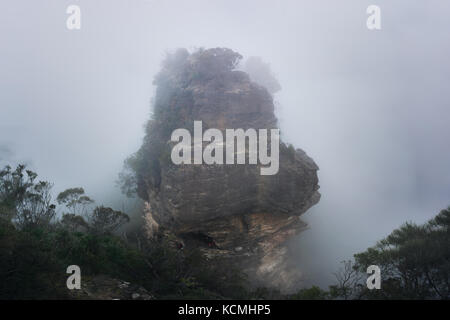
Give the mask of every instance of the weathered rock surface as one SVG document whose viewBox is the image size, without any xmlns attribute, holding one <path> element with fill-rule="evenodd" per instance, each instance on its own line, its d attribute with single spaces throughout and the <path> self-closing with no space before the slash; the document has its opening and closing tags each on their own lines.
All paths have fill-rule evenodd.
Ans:
<svg viewBox="0 0 450 320">
<path fill-rule="evenodd" d="M 276 128 L 277 123 L 272 96 L 264 87 L 252 81 L 245 72 L 234 70 L 240 55 L 228 49 L 217 48 L 189 53 L 185 50 L 180 50 L 168 57 L 155 81 L 157 89 L 154 105 L 154 117 L 149 123 L 144 144 L 136 156 L 138 185 L 138 193 L 147 203 L 147 220 L 153 229 L 157 224 L 170 230 L 188 245 L 200 246 L 211 257 L 219 255 L 230 259 L 230 263 L 237 264 L 247 273 L 254 284 L 276 287 L 285 290 L 295 286 L 301 273 L 289 263 L 284 244 L 286 240 L 304 229 L 306 225 L 298 218 L 320 199 L 317 174 L 318 167 L 302 150 L 280 143 L 280 162 L 279 171 L 276 175 L 264 176 L 260 174 L 260 165 L 174 165 L 170 160 L 170 133 L 177 128 L 185 128 L 192 131 L 193 122 L 200 119 L 203 123 L 203 129 L 216 128 L 223 131 L 227 128 L 258 129 Z"/>
</svg>

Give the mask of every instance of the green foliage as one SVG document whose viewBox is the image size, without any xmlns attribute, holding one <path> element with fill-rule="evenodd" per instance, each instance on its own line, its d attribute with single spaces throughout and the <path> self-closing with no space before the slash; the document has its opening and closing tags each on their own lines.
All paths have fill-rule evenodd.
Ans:
<svg viewBox="0 0 450 320">
<path fill-rule="evenodd" d="M 89 226 L 82 216 L 77 215 L 73 214 L 64 214 L 59 222 L 59 223 L 62 228 L 74 232 L 81 232 L 85 231 L 85 232 L 89 230 Z"/>
<path fill-rule="evenodd" d="M 11 226 L 2 225 L 0 232 L 0 258 L 2 262 L 0 266 L 0 299 L 42 299 L 67 298 L 68 291 L 65 287 L 67 276 L 65 272 L 67 266 L 74 264 L 79 265 L 84 275 L 104 274 L 121 279 L 143 284 L 149 281 L 148 271 L 144 256 L 117 237 L 107 235 L 99 236 L 86 233 L 70 232 L 65 229 L 55 228 L 48 230 L 33 229 L 33 231 L 24 231 L 18 230 Z"/>
<path fill-rule="evenodd" d="M 382 290 L 364 290 L 364 295 L 368 298 L 393 299 L 450 299 L 450 209 L 442 210 L 434 219 L 423 225 L 416 225 L 412 223 L 407 223 L 395 230 L 387 237 L 377 243 L 377 245 L 361 253 L 355 255 L 357 266 L 361 271 L 366 269 L 370 264 L 380 265 L 382 277 Z"/>
<path fill-rule="evenodd" d="M 301 290 L 290 298 L 297 299 L 362 299 L 450 299 L 450 208 L 443 210 L 434 218 L 423 225 L 418 225 L 411 223 L 406 223 L 399 228 L 394 230 L 390 235 L 380 241 L 373 247 L 369 248 L 364 252 L 355 255 L 355 264 L 351 261 L 343 261 L 343 266 L 335 274 L 337 283 L 330 286 L 328 293 L 316 287 Z M 366 270 L 369 265 L 378 265 L 381 270 L 381 290 L 368 290 L 365 281 L 367 277 Z"/>
<path fill-rule="evenodd" d="M 182 298 L 201 299 L 230 297 L 247 298 L 247 292 L 244 288 L 245 278 L 238 272 L 230 268 L 226 269 L 223 264 L 207 260 L 199 250 L 179 250 L 170 245 L 169 239 L 162 237 L 151 240 L 138 236 L 138 247 L 112 234 L 130 218 L 124 213 L 103 206 L 95 208 L 91 213 L 87 214 L 88 222 L 82 216 L 72 213 L 65 213 L 60 220 L 54 223 L 49 218 L 54 216 L 55 206 L 50 203 L 50 192 L 51 184 L 46 182 L 35 182 L 37 175 L 30 171 L 25 171 L 25 166 L 19 166 L 15 171 L 8 167 L 0 172 L 0 264 L 0 299 L 62 299 L 69 298 L 66 283 L 67 276 L 66 271 L 67 266 L 75 264 L 81 267 L 83 275 L 88 276 L 104 275 L 141 285 L 160 298 Z M 59 194 L 58 203 L 63 204 L 75 211 L 81 206 L 92 203 L 91 199 L 85 196 L 83 188 L 71 188 Z M 51 209 L 52 215 L 45 215 Z"/>
<path fill-rule="evenodd" d="M 287 295 L 281 293 L 278 289 L 269 288 L 265 287 L 258 287 L 250 293 L 250 299 L 265 300 L 273 300 L 288 299 L 292 297 L 290 296 L 285 296 Z"/>
<path fill-rule="evenodd" d="M 5 209 L 14 210 L 18 204 L 24 201 L 28 189 L 34 185 L 34 181 L 38 175 L 30 170 L 25 170 L 25 165 L 20 165 L 13 171 L 10 166 L 6 166 L 5 168 L 0 171 L 0 202 L 1 206 Z"/>
<path fill-rule="evenodd" d="M 145 266 L 144 258 L 139 252 L 124 241 L 117 237 L 112 235 L 100 235 L 77 232 L 73 233 L 66 230 L 57 230 L 48 237 L 57 244 L 54 248 L 54 253 L 62 262 L 66 266 L 73 264 L 78 264 L 85 275 L 105 274 L 125 280 L 130 281 L 134 281 L 140 283 L 147 279 L 143 273 Z"/>
<path fill-rule="evenodd" d="M 111 208 L 101 206 L 94 209 L 94 210 L 89 217 L 89 221 L 90 227 L 93 232 L 97 234 L 108 234 L 112 233 L 120 228 L 121 226 L 130 221 L 130 219 L 128 215 L 120 211 L 116 211 Z"/>
<path fill-rule="evenodd" d="M 40 181 L 36 182 L 37 174 L 30 170 L 25 170 L 25 165 L 19 165 L 14 171 L 9 165 L 0 171 L 0 218 L 5 220 L 14 222 L 19 228 L 31 228 L 39 226 L 42 227 L 48 225 L 55 215 L 55 206 L 51 202 L 51 192 L 52 184 L 45 181 Z"/>
<path fill-rule="evenodd" d="M 137 236 L 137 246 L 118 237 L 112 233 L 129 220 L 125 213 L 101 206 L 87 215 L 88 221 L 73 213 L 63 215 L 60 221 L 53 223 L 55 207 L 51 202 L 50 192 L 52 184 L 42 181 L 36 182 L 37 174 L 20 165 L 14 170 L 6 166 L 0 173 L 0 299 L 61 299 L 68 298 L 65 282 L 67 278 L 66 269 L 68 265 L 78 264 L 85 276 L 105 275 L 141 285 L 158 298 L 172 299 L 281 299 L 285 298 L 314 300 L 319 299 L 450 299 L 450 208 L 443 210 L 434 218 L 424 225 L 406 223 L 374 246 L 361 253 L 355 255 L 355 263 L 344 261 L 343 267 L 335 273 L 337 283 L 329 288 L 328 292 L 315 286 L 303 289 L 290 296 L 283 295 L 275 290 L 260 288 L 253 292 L 249 292 L 246 276 L 220 259 L 209 260 L 199 249 L 188 249 L 180 250 L 174 247 L 170 238 L 161 235 L 152 240 Z M 58 195 L 58 202 L 72 209 L 91 203 L 91 199 L 85 196 L 83 188 L 72 188 Z M 378 265 L 381 269 L 382 278 L 381 290 L 368 290 L 365 284 L 366 270 L 369 265 Z"/>
<path fill-rule="evenodd" d="M 143 286 L 159 298 L 170 299 L 204 299 L 230 297 L 244 297 L 241 286 L 221 278 L 218 269 L 205 260 L 200 253 L 195 251 L 181 252 L 171 247 L 163 240 L 149 242 L 145 244 L 146 249 L 140 251 L 115 235 L 98 235 L 89 233 L 73 232 L 57 227 L 46 230 L 34 229 L 30 231 L 17 230 L 13 225 L 1 223 L 0 230 L 0 299 L 61 299 L 68 298 L 65 283 L 67 276 L 65 272 L 68 265 L 79 265 L 84 276 L 105 275 Z"/>
<path fill-rule="evenodd" d="M 123 169 L 119 174 L 118 181 L 117 179 L 116 183 L 120 188 L 123 194 L 130 198 L 134 198 L 137 194 L 137 184 L 138 184 L 136 172 L 141 172 L 141 169 L 138 167 L 141 165 L 142 161 L 140 157 L 140 153 L 135 153 L 124 161 Z"/>
<path fill-rule="evenodd" d="M 236 270 L 225 266 L 220 260 L 210 260 L 206 258 L 200 250 L 194 248 L 190 249 L 180 250 L 173 248 L 168 237 L 146 241 L 142 251 L 146 253 L 148 266 L 155 277 L 157 279 L 149 289 L 163 299 L 222 299 L 223 297 L 240 299 L 249 297 L 249 294 L 245 288 L 246 281 L 244 276 Z"/>
<path fill-rule="evenodd" d="M 65 268 L 53 253 L 53 244 L 45 240 L 46 233 L 36 228 L 32 230 L 26 231 L 17 230 L 11 223 L 1 220 L 0 226 L 0 299 L 45 299 L 66 298 L 65 281 Z"/>
<path fill-rule="evenodd" d="M 329 294 L 327 291 L 323 290 L 316 286 L 312 286 L 311 288 L 302 289 L 300 290 L 296 293 L 291 296 L 290 295 L 290 299 L 299 300 L 324 300 L 329 299 Z"/>
<path fill-rule="evenodd" d="M 90 197 L 86 196 L 83 188 L 70 188 L 58 194 L 57 199 L 58 204 L 64 204 L 67 208 L 71 209 L 73 214 L 79 213 L 79 214 L 83 213 L 86 207 L 94 202 Z M 81 212 L 77 211 L 80 207 Z"/>
</svg>

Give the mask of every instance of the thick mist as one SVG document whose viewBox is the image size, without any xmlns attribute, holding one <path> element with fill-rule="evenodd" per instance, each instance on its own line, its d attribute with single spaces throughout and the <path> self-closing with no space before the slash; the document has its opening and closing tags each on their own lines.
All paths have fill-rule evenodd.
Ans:
<svg viewBox="0 0 450 320">
<path fill-rule="evenodd" d="M 303 217 L 311 228 L 292 241 L 292 251 L 305 273 L 305 284 L 328 285 L 333 279 L 331 274 L 338 266 L 339 262 L 372 245 L 407 220 L 422 223 L 450 204 L 450 124 L 450 69 L 449 4 L 441 0 L 416 1 L 357 0 L 335 1 L 220 1 L 100 0 L 54 1 L 50 0 L 28 1 L 17 0 L 0 3 L 0 164 L 25 162 L 43 178 L 54 182 L 56 192 L 79 185 L 100 204 L 120 206 L 115 183 L 124 159 L 139 148 L 144 133 L 143 125 L 149 117 L 153 89 L 152 82 L 166 51 L 179 47 L 229 47 L 246 57 L 259 56 L 270 65 L 282 88 L 275 96 L 283 139 L 306 151 L 318 163 L 322 200 Z M 382 30 L 370 32 L 366 27 L 366 9 L 371 3 L 381 6 Z M 75 3 L 81 7 L 81 30 L 69 31 L 66 27 L 66 7 Z"/>
</svg>

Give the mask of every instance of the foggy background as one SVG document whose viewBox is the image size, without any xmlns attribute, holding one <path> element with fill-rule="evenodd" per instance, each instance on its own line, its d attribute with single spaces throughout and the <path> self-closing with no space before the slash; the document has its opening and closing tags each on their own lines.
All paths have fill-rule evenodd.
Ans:
<svg viewBox="0 0 450 320">
<path fill-rule="evenodd" d="M 450 89 L 450 34 L 449 3 L 441 0 L 403 1 L 372 0 L 244 1 L 81 0 L 61 1 L 48 0 L 30 1 L 15 0 L 0 2 L 0 164 L 23 162 L 38 172 L 41 178 L 55 183 L 54 192 L 81 185 L 98 203 L 107 205 L 117 199 L 116 180 L 124 159 L 139 148 L 144 134 L 143 125 L 149 117 L 153 92 L 152 81 L 166 52 L 179 47 L 229 47 L 246 57 L 259 56 L 270 65 L 283 88 L 274 98 L 281 106 L 278 111 L 283 139 L 306 151 L 318 163 L 322 200 L 303 216 L 310 228 L 293 241 L 292 251 L 305 274 L 305 284 L 329 285 L 340 261 L 366 249 L 405 221 L 424 222 L 450 204 Z M 382 30 L 372 32 L 366 28 L 366 8 L 372 4 L 381 6 Z M 81 7 L 81 30 L 66 30 L 66 9 L 71 3 Z"/>
</svg>

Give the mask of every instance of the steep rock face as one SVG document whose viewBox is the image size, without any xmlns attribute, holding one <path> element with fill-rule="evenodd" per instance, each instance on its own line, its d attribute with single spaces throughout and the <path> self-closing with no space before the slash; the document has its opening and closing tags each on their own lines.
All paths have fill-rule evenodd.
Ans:
<svg viewBox="0 0 450 320">
<path fill-rule="evenodd" d="M 300 272 L 288 262 L 285 240 L 306 228 L 299 216 L 319 201 L 317 167 L 313 160 L 302 151 L 280 142 L 280 159 L 279 172 L 275 175 L 260 175 L 260 165 L 222 165 L 190 164 L 174 165 L 170 159 L 170 150 L 173 145 L 170 141 L 171 132 L 177 128 L 186 128 L 192 132 L 193 121 L 203 121 L 203 131 L 209 128 L 226 129 L 267 129 L 276 128 L 277 121 L 274 112 L 273 98 L 265 88 L 251 81 L 245 72 L 233 70 L 242 56 L 228 49 L 217 48 L 189 53 L 185 50 L 180 50 L 168 57 L 155 80 L 157 87 L 153 119 L 149 121 L 146 139 L 135 160 L 138 183 L 138 193 L 147 203 L 147 220 L 153 229 L 157 226 L 163 226 L 177 236 L 187 245 L 200 246 L 209 257 L 221 256 L 227 258 L 246 272 L 254 284 L 276 287 L 286 290 L 293 286 L 299 278 Z"/>
</svg>

